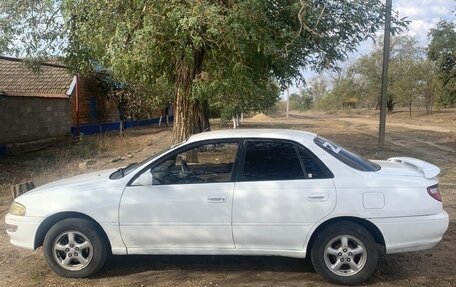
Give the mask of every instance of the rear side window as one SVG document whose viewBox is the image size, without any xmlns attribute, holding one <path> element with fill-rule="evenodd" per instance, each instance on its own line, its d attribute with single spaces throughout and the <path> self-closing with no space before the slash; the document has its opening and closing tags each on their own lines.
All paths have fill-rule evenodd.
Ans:
<svg viewBox="0 0 456 287">
<path fill-rule="evenodd" d="M 241 180 L 246 181 L 286 180 L 299 179 L 304 179 L 305 177 L 297 150 L 293 144 L 287 142 L 271 141 L 248 141 L 247 143 L 244 167 Z"/>
<path fill-rule="evenodd" d="M 350 151 L 335 143 L 320 137 L 315 137 L 314 141 L 318 146 L 342 162 L 351 167 L 358 170 L 363 171 L 376 171 L 380 169 L 379 165 L 368 160 Z"/>
<path fill-rule="evenodd" d="M 299 152 L 302 162 L 306 178 L 311 179 L 318 179 L 333 178 L 334 176 L 332 173 L 320 159 L 310 151 L 303 147 L 298 147 Z"/>
</svg>

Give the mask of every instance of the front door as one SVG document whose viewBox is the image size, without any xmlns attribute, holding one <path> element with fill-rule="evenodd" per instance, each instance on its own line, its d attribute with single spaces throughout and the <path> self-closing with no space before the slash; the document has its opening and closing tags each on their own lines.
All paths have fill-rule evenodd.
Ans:
<svg viewBox="0 0 456 287">
<path fill-rule="evenodd" d="M 237 155 L 238 142 L 207 142 L 203 144 L 193 144 L 188 147 L 184 147 L 160 160 L 149 169 L 145 170 L 141 176 L 126 188 L 121 201 L 119 218 L 122 237 L 130 253 L 144 253 L 153 252 L 153 249 L 188 248 L 234 248 L 231 225 L 232 200 L 234 188 L 232 177 L 233 166 Z M 140 179 L 145 176 L 151 176 L 150 184 Z"/>
<path fill-rule="evenodd" d="M 245 155 L 244 164 L 239 173 L 235 189 L 233 205 L 233 232 L 236 248 L 245 249 L 274 250 L 302 250 L 306 236 L 313 224 L 330 213 L 335 206 L 336 196 L 331 173 L 315 155 L 305 148 L 292 142 L 275 140 L 248 140 L 245 144 Z"/>
</svg>

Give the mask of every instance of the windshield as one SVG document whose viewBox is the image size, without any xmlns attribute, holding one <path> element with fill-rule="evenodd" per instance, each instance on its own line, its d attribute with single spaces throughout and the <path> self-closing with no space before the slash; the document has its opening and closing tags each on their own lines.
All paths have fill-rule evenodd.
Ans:
<svg viewBox="0 0 456 287">
<path fill-rule="evenodd" d="M 125 167 L 120 168 L 109 176 L 110 179 L 117 179 L 122 178 L 130 173 L 130 172 L 143 165 L 147 162 L 159 157 L 170 150 L 185 143 L 185 141 L 181 142 L 173 145 L 157 153 L 150 157 L 149 157 L 142 161 L 137 163 L 132 163 Z"/>
<path fill-rule="evenodd" d="M 317 145 L 330 154 L 342 162 L 351 167 L 361 171 L 377 171 L 381 168 L 379 165 L 364 158 L 348 150 L 337 144 L 326 139 L 319 137 L 315 137 L 314 141 Z"/>
</svg>

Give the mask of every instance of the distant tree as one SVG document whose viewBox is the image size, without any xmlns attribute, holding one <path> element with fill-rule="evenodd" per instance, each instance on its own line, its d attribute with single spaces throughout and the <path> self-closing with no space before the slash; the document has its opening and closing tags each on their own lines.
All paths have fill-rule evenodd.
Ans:
<svg viewBox="0 0 456 287">
<path fill-rule="evenodd" d="M 361 97 L 361 92 L 363 88 L 362 83 L 356 79 L 352 68 L 349 68 L 342 72 L 339 72 L 332 76 L 332 88 L 330 93 L 331 97 L 334 97 L 336 102 L 339 109 L 345 107 L 355 107 Z"/>
<path fill-rule="evenodd" d="M 131 97 L 131 92 L 126 84 L 115 80 L 112 76 L 106 73 L 98 73 L 96 76 L 101 88 L 106 95 L 108 99 L 113 101 L 116 105 L 118 111 L 119 119 L 119 130 L 121 134 L 124 130 L 125 126 L 125 121 L 127 117 L 127 113 L 128 105 L 130 101 Z"/>
<path fill-rule="evenodd" d="M 427 50 L 428 52 L 428 58 L 435 63 L 438 76 L 438 78 L 441 82 L 441 93 L 438 99 L 439 103 L 443 106 L 455 106 L 456 102 L 456 23 L 442 19 L 436 26 L 437 27 L 431 29 L 429 33 L 430 43 Z"/>
<path fill-rule="evenodd" d="M 308 87 L 305 88 L 304 93 L 308 95 L 314 99 L 313 105 L 316 109 L 323 110 L 339 110 L 342 106 L 342 102 L 341 104 L 342 99 L 337 97 L 331 93 L 332 90 L 330 89 L 328 80 L 323 76 L 321 75 L 317 77 L 312 79 L 309 83 Z"/>
<path fill-rule="evenodd" d="M 411 107 L 416 97 L 416 93 L 411 93 L 416 83 L 417 79 L 413 81 L 408 77 L 412 77 L 415 72 L 410 65 L 422 60 L 424 56 L 424 51 L 418 44 L 415 38 L 408 36 L 397 36 L 392 38 L 391 44 L 390 69 L 388 83 L 390 87 L 387 97 L 387 108 L 391 113 L 397 103 Z M 352 89 L 350 90 L 360 101 L 365 103 L 369 106 L 373 105 L 377 108 L 379 107 L 380 99 L 382 59 L 382 44 L 379 40 L 373 52 L 360 58 L 348 68 L 347 74 L 350 78 L 348 82 L 343 82 L 349 87 L 356 87 L 356 90 Z M 339 88 L 336 83 L 336 88 Z"/>
<path fill-rule="evenodd" d="M 302 111 L 311 109 L 313 105 L 314 99 L 304 88 L 299 94 L 297 93 L 292 93 L 290 96 L 289 100 L 290 102 L 290 106 L 292 109 L 296 109 Z"/>
<path fill-rule="evenodd" d="M 93 75 L 97 80 L 100 87 L 108 100 L 112 101 L 117 107 L 119 118 L 119 131 L 122 133 L 125 127 L 125 121 L 128 119 L 133 120 L 137 120 L 145 117 L 150 118 L 155 111 L 160 107 L 163 107 L 167 104 L 162 101 L 167 97 L 154 97 L 146 96 L 142 94 L 150 90 L 143 91 L 143 87 L 133 86 L 127 84 L 114 78 L 108 71 L 103 71 L 93 74 Z M 169 94 L 168 87 L 164 84 L 162 92 Z M 159 92 L 158 87 L 155 87 L 155 91 Z M 162 80 L 160 83 L 164 83 Z"/>
<path fill-rule="evenodd" d="M 417 40 L 412 37 L 404 37 L 395 38 L 396 42 L 392 54 L 390 83 L 391 87 L 391 93 L 395 96 L 395 100 L 400 104 L 409 108 L 409 115 L 412 116 L 412 106 L 422 93 L 423 87 L 424 75 L 421 70 L 422 68 L 421 62 L 424 61 L 424 50 L 418 44 Z"/>
<path fill-rule="evenodd" d="M 306 86 L 305 90 L 312 98 L 317 99 L 324 96 L 328 93 L 328 83 L 326 79 L 322 76 L 317 76 L 310 80 L 309 84 Z"/>
<path fill-rule="evenodd" d="M 349 67 L 349 69 L 353 75 L 352 77 L 356 82 L 359 86 L 360 89 L 358 90 L 357 97 L 361 99 L 368 107 L 375 107 L 377 110 L 379 106 L 380 89 L 381 85 L 381 74 L 382 56 L 381 51 L 377 45 L 375 49 L 371 54 L 365 55 L 360 58 L 354 63 Z"/>
<path fill-rule="evenodd" d="M 260 112 L 265 113 L 275 105 L 279 99 L 280 95 L 280 89 L 278 85 L 270 81 L 264 83 L 258 82 L 244 83 L 236 86 L 234 83 L 226 83 L 223 85 L 218 84 L 214 87 L 224 87 L 224 89 L 216 91 L 214 90 L 208 92 L 212 92 L 211 107 L 213 111 L 217 110 L 223 120 L 234 120 L 234 127 L 239 126 L 239 119 L 240 115 L 252 112 Z M 232 79 L 228 78 L 223 81 L 228 81 Z"/>
</svg>

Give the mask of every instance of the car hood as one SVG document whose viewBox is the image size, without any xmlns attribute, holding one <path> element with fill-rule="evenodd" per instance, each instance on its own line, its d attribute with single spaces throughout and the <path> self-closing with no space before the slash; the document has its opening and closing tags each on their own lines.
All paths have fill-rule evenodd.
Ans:
<svg viewBox="0 0 456 287">
<path fill-rule="evenodd" d="M 109 180 L 109 175 L 118 169 L 107 169 L 109 170 L 104 170 L 87 173 L 55 181 L 45 184 L 34 189 L 27 193 L 34 193 L 41 192 L 45 190 L 66 189 L 70 189 L 74 187 L 86 186 L 90 186 L 92 188 L 102 184 Z"/>
<path fill-rule="evenodd" d="M 119 214 L 117 210 L 122 192 L 125 186 L 123 180 L 110 180 L 109 175 L 117 169 L 105 170 L 87 173 L 49 183 L 38 187 L 16 198 L 15 200 L 26 207 L 26 216 L 31 217 L 45 217 L 59 212 L 72 211 L 81 213 L 93 218 L 100 222 L 114 222 Z"/>
<path fill-rule="evenodd" d="M 392 160 L 393 158 L 388 160 L 371 160 L 381 166 L 381 170 L 376 171 L 377 174 L 391 176 L 402 176 L 427 178 L 431 178 L 437 176 L 440 170 L 435 166 L 433 166 L 435 170 L 428 171 L 423 163 L 422 165 L 417 164 L 418 161 L 426 164 L 431 166 L 431 164 L 419 160 L 413 159 L 417 161 L 412 163 Z"/>
</svg>

